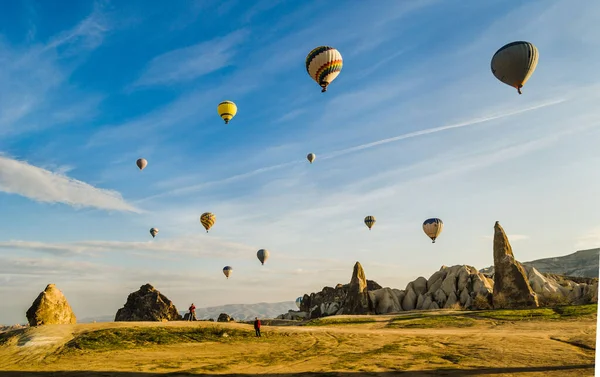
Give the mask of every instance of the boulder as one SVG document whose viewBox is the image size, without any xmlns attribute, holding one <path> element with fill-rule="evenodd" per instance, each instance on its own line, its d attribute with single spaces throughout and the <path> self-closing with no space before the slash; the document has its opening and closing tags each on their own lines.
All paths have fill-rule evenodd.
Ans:
<svg viewBox="0 0 600 377">
<path fill-rule="evenodd" d="M 394 291 L 390 288 L 384 288 L 368 292 L 370 299 L 373 304 L 373 311 L 377 314 L 385 314 L 389 313 L 398 312 L 402 310 L 397 296 Z"/>
<path fill-rule="evenodd" d="M 218 322 L 231 322 L 235 320 L 227 314 L 225 313 L 220 313 L 218 318 L 217 321 Z"/>
<path fill-rule="evenodd" d="M 494 281 L 493 302 L 494 308 L 510 308 L 539 307 L 538 299 L 531 287 L 527 278 L 526 273 L 521 264 L 515 260 L 511 246 L 507 237 L 503 229 L 497 221 L 494 227 L 494 243 L 493 247 L 494 257 Z"/>
<path fill-rule="evenodd" d="M 138 291 L 130 293 L 124 306 L 118 310 L 115 317 L 115 322 L 120 321 L 166 321 L 181 320 L 182 318 L 173 303 L 165 296 L 148 283 L 140 287 Z"/>
<path fill-rule="evenodd" d="M 35 326 L 53 324 L 76 324 L 76 317 L 63 293 L 53 284 L 48 284 L 43 292 L 40 293 L 34 301 L 32 305 L 27 311 L 26 316 L 30 326 Z"/>
</svg>

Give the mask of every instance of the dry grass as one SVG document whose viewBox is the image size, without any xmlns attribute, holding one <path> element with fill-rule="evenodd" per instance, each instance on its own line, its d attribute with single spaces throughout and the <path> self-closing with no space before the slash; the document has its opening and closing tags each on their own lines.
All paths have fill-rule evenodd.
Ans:
<svg viewBox="0 0 600 377">
<path fill-rule="evenodd" d="M 367 374 L 404 371 L 403 376 L 435 375 L 460 376 L 544 376 L 591 376 L 595 357 L 596 305 L 587 306 L 529 310 L 449 311 L 414 312 L 393 316 L 332 317 L 310 326 L 263 327 L 263 338 L 254 338 L 251 325 L 234 323 L 179 322 L 163 323 L 104 323 L 40 327 L 2 336 L 4 343 L 0 348 L 0 376 L 41 377 L 70 377 L 96 376 L 147 377 L 156 373 L 173 373 L 178 376 L 201 374 L 266 374 L 291 377 L 296 373 L 330 374 L 358 377 Z M 33 371 L 44 371 L 49 374 L 27 374 Z M 64 371 L 88 371 L 66 375 Z M 42 343 L 53 338 L 53 344 Z M 10 375 L 2 370 L 14 371 Z"/>
</svg>

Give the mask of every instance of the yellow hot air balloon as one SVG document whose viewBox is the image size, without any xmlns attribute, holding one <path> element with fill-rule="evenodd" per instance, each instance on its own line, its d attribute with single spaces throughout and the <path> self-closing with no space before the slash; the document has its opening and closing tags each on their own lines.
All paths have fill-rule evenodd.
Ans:
<svg viewBox="0 0 600 377">
<path fill-rule="evenodd" d="M 364 220 L 364 222 L 370 231 L 374 224 L 375 224 L 376 220 L 374 216 L 366 216 Z"/>
<path fill-rule="evenodd" d="M 206 230 L 207 234 L 209 230 L 212 226 L 213 226 L 216 221 L 216 216 L 210 212 L 206 212 L 201 215 L 200 220 L 201 223 Z"/>
<path fill-rule="evenodd" d="M 223 272 L 227 279 L 228 279 L 228 278 L 232 272 L 232 270 L 233 270 L 231 266 L 226 266 L 223 268 Z"/>
<path fill-rule="evenodd" d="M 235 103 L 227 100 L 220 103 L 219 104 L 217 108 L 218 113 L 221 118 L 225 121 L 225 124 L 228 124 L 231 119 L 236 115 L 237 111 L 237 107 Z"/>
<path fill-rule="evenodd" d="M 136 161 L 136 164 L 140 170 L 143 170 L 147 165 L 147 160 L 143 158 L 141 158 Z"/>
<path fill-rule="evenodd" d="M 316 155 L 313 153 L 309 153 L 307 156 L 308 161 L 312 164 L 315 159 L 316 159 Z"/>
<path fill-rule="evenodd" d="M 519 94 L 521 94 L 521 89 L 528 80 L 536 68 L 539 56 L 538 49 L 532 43 L 523 41 L 517 41 L 505 45 L 498 50 L 493 56 L 491 62 L 491 70 L 495 77 L 502 82 L 517 89 Z"/>
<path fill-rule="evenodd" d="M 311 78 L 317 82 L 322 88 L 322 92 L 326 92 L 328 85 L 340 74 L 343 64 L 342 56 L 338 50 L 329 46 L 319 46 L 311 51 L 307 56 L 305 62 L 306 69 Z"/>
<path fill-rule="evenodd" d="M 432 218 L 425 220 L 423 224 L 423 229 L 426 235 L 432 239 L 432 243 L 435 243 L 436 238 L 439 236 L 443 229 L 443 223 L 441 219 L 437 218 Z"/>
</svg>

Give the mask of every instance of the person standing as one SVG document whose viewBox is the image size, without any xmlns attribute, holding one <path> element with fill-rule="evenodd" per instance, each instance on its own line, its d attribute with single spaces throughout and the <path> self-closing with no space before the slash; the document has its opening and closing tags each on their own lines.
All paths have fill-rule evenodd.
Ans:
<svg viewBox="0 0 600 377">
<path fill-rule="evenodd" d="M 194 321 L 196 320 L 195 311 L 196 308 L 193 302 L 189 308 L 189 316 L 188 320 L 190 321 Z"/>
<path fill-rule="evenodd" d="M 256 337 L 261 337 L 260 328 L 261 328 L 261 324 L 260 320 L 256 317 L 255 316 L 254 326 L 256 334 Z"/>
</svg>

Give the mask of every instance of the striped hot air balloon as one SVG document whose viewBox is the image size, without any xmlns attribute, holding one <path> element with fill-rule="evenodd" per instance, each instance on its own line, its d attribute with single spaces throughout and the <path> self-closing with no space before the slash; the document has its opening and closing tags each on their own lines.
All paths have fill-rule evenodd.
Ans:
<svg viewBox="0 0 600 377">
<path fill-rule="evenodd" d="M 216 222 L 216 216 L 212 213 L 208 212 L 201 214 L 200 221 L 201 223 L 206 230 L 207 234 L 209 230 Z"/>
<path fill-rule="evenodd" d="M 342 56 L 338 50 L 329 46 L 319 46 L 311 51 L 307 56 L 305 61 L 306 69 L 311 78 L 319 84 L 322 88 L 322 92 L 326 92 L 328 85 L 340 74 L 343 64 Z"/>
<path fill-rule="evenodd" d="M 517 89 L 518 93 L 521 94 L 521 89 L 531 76 L 537 65 L 539 56 L 538 49 L 532 43 L 523 41 L 517 41 L 505 45 L 498 50 L 493 56 L 491 62 L 491 70 L 495 77 L 502 82 Z"/>
<path fill-rule="evenodd" d="M 228 124 L 231 119 L 236 115 L 237 111 L 237 107 L 235 103 L 227 100 L 220 103 L 219 104 L 217 108 L 218 113 L 221 118 L 225 121 L 225 124 Z"/>
<path fill-rule="evenodd" d="M 364 220 L 364 222 L 369 229 L 370 231 L 374 224 L 375 224 L 376 220 L 374 216 L 366 216 Z"/>
</svg>

